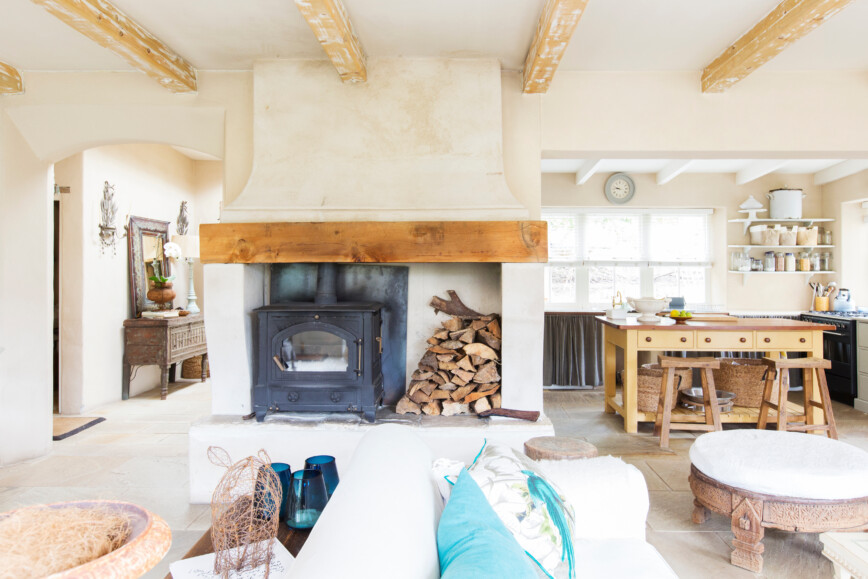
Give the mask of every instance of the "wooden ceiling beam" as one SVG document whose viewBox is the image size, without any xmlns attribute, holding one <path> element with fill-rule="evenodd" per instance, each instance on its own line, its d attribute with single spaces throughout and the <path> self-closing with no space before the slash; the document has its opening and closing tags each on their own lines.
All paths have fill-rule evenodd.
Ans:
<svg viewBox="0 0 868 579">
<path fill-rule="evenodd" d="M 694 160 L 682 159 L 680 160 L 672 160 L 656 174 L 656 180 L 658 185 L 667 184 L 688 169 Z"/>
<path fill-rule="evenodd" d="M 366 82 L 366 59 L 363 49 L 341 0 L 295 0 L 295 4 L 310 27 L 337 71 L 343 82 Z"/>
<path fill-rule="evenodd" d="M 0 61 L 0 94 L 20 94 L 24 92 L 23 83 L 21 76 L 18 70 L 12 66 L 4 62 Z"/>
<path fill-rule="evenodd" d="M 573 33 L 584 12 L 588 0 L 546 0 L 535 34 L 526 58 L 523 74 L 523 93 L 546 93 Z"/>
<path fill-rule="evenodd" d="M 718 93 L 724 91 L 770 60 L 790 45 L 816 28 L 847 6 L 853 0 L 784 0 L 750 30 L 737 40 L 703 70 L 701 81 L 702 93 Z"/>
<path fill-rule="evenodd" d="M 772 160 L 758 160 L 750 163 L 736 173 L 735 180 L 737 185 L 743 185 L 772 173 L 785 166 L 790 160 L 770 159 Z"/>
<path fill-rule="evenodd" d="M 36 4 L 41 6 L 55 17 L 100 45 L 113 51 L 135 68 L 143 72 L 174 93 L 191 93 L 197 90 L 196 69 L 180 56 L 106 0 L 31 0 Z"/>
<path fill-rule="evenodd" d="M 814 174 L 814 185 L 824 185 L 850 176 L 868 169 L 868 159 L 850 159 L 836 164 L 820 171 Z"/>
</svg>

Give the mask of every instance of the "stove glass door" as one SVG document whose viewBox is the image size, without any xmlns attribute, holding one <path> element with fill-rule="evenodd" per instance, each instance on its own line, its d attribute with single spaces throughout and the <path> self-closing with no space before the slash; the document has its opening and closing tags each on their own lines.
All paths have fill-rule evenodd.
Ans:
<svg viewBox="0 0 868 579">
<path fill-rule="evenodd" d="M 330 332 L 315 330 L 317 331 L 303 331 L 286 338 L 281 342 L 280 357 L 287 370 L 298 372 L 346 372 L 349 368 L 349 351 L 347 342 L 339 336 Z"/>
</svg>

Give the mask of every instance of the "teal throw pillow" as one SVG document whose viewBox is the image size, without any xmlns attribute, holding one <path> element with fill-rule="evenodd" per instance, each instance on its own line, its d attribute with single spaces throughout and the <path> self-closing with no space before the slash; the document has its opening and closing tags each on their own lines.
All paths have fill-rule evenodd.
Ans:
<svg viewBox="0 0 868 579">
<path fill-rule="evenodd" d="M 533 579 L 538 576 L 536 570 L 524 551 L 494 511 L 478 486 L 466 469 L 462 469 L 457 481 L 452 489 L 450 498 L 442 514 L 437 531 L 437 544 L 442 579 L 488 578 L 499 579 Z"/>
</svg>

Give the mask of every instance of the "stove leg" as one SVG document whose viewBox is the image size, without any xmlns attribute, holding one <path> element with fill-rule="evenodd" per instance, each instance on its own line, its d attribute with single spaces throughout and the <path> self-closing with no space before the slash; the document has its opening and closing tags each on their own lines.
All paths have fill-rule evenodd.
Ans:
<svg viewBox="0 0 868 579">
<path fill-rule="evenodd" d="M 263 422 L 266 416 L 267 412 L 266 410 L 257 410 L 255 413 L 255 417 L 257 422 Z"/>
<path fill-rule="evenodd" d="M 376 409 L 369 409 L 371 410 L 366 409 L 365 411 L 364 409 L 364 417 L 367 422 L 371 423 L 375 422 Z"/>
</svg>

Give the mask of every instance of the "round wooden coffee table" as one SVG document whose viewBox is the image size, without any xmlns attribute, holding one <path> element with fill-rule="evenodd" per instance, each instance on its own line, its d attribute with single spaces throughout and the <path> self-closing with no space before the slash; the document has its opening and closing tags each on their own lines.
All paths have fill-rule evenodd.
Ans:
<svg viewBox="0 0 868 579">
<path fill-rule="evenodd" d="M 693 522 L 699 524 L 706 521 L 711 511 L 730 517 L 733 536 L 731 563 L 757 573 L 762 572 L 764 528 L 773 528 L 796 532 L 855 531 L 868 529 L 868 453 L 845 443 L 813 435 L 790 432 L 748 430 L 709 433 L 699 437 L 690 450 L 691 468 L 689 483 L 694 496 Z"/>
<path fill-rule="evenodd" d="M 551 436 L 531 438 L 524 443 L 525 455 L 534 460 L 569 460 L 585 458 L 592 458 L 598 456 L 597 448 L 593 444 L 578 438 Z"/>
</svg>

